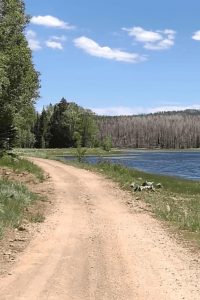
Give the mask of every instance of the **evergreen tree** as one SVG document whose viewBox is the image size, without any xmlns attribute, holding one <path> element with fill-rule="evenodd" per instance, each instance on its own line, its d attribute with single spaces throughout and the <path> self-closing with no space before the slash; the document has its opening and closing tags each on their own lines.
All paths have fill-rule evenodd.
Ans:
<svg viewBox="0 0 200 300">
<path fill-rule="evenodd" d="M 72 147 L 77 146 L 77 142 L 81 148 L 81 146 L 90 146 L 94 144 L 95 136 L 96 138 L 97 128 L 96 123 L 94 115 L 90 110 L 86 110 L 76 104 L 72 102 L 68 102 L 63 98 L 60 102 L 54 106 L 54 110 L 51 118 L 50 125 L 50 147 L 62 148 L 65 147 Z"/>
<path fill-rule="evenodd" d="M 0 147 L 4 148 L 6 143 L 9 148 L 11 146 L 16 136 L 15 126 L 18 125 L 16 116 L 18 116 L 31 107 L 32 108 L 38 96 L 39 83 L 38 74 L 35 70 L 32 61 L 32 55 L 25 37 L 24 32 L 25 28 L 28 23 L 28 18 L 25 13 L 24 1 L 20 0 L 1 0 L 0 31 L 0 105 L 1 109 L 0 114 Z"/>
<path fill-rule="evenodd" d="M 81 115 L 81 128 L 82 142 L 82 146 L 85 147 L 94 147 L 96 143 L 96 138 L 98 129 L 97 126 L 94 113 L 92 111 L 88 110 L 83 110 L 82 108 Z"/>
<path fill-rule="evenodd" d="M 47 148 L 49 145 L 49 128 L 50 120 L 52 113 L 52 105 L 50 105 L 45 109 L 44 107 L 40 117 L 38 114 L 37 116 L 37 120 L 35 126 L 35 130 L 36 142 L 35 146 L 38 148 Z"/>
<path fill-rule="evenodd" d="M 49 128 L 50 134 L 50 139 L 49 143 L 51 148 L 56 148 L 69 147 L 68 145 L 70 144 L 70 139 L 68 130 L 64 114 L 64 112 L 66 112 L 68 108 L 68 104 L 66 100 L 67 99 L 62 98 L 60 102 L 54 106 L 54 109 L 52 117 L 50 123 L 50 130 Z"/>
</svg>

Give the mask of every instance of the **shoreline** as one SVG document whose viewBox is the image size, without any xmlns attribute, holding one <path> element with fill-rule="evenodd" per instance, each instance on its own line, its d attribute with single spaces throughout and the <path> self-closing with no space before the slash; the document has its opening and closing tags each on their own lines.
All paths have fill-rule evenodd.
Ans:
<svg viewBox="0 0 200 300">
<path fill-rule="evenodd" d="M 98 165 L 93 165 L 86 163 L 81 163 L 57 159 L 65 164 L 74 166 L 78 168 L 81 168 L 101 174 L 107 178 L 117 183 L 122 190 L 126 190 L 130 192 L 136 200 L 143 203 L 149 212 L 153 214 L 156 218 L 165 222 L 174 230 L 178 232 L 187 242 L 192 241 L 194 242 L 195 246 L 200 247 L 200 220 L 198 212 L 200 209 L 200 187 L 199 182 L 180 178 L 152 174 L 127 168 L 120 165 L 109 163 L 102 163 Z M 154 182 L 155 184 L 160 183 L 162 184 L 163 188 L 159 189 L 154 192 L 150 191 L 134 192 L 131 186 L 133 182 L 140 185 L 146 181 Z"/>
</svg>

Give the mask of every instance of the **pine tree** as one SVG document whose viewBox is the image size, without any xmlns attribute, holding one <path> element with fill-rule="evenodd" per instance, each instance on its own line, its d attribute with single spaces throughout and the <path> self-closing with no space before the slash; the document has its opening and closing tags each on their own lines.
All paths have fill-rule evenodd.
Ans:
<svg viewBox="0 0 200 300">
<path fill-rule="evenodd" d="M 39 82 L 37 73 L 32 62 L 32 55 L 25 37 L 24 31 L 28 23 L 29 19 L 25 12 L 24 0 L 1 0 L 0 5 L 1 6 L 0 13 L 0 105 L 1 109 L 0 114 L 0 148 L 11 147 L 16 136 L 17 132 L 14 127 L 16 126 L 16 116 L 33 106 L 38 96 Z"/>
<path fill-rule="evenodd" d="M 93 145 L 94 143 L 97 132 L 97 128 L 94 114 L 90 110 L 86 110 L 76 104 L 72 102 L 68 102 L 63 98 L 60 102 L 54 106 L 54 110 L 51 119 L 49 123 L 50 141 L 49 146 L 57 148 L 70 147 L 78 146 L 77 145 L 86 147 Z"/>
</svg>

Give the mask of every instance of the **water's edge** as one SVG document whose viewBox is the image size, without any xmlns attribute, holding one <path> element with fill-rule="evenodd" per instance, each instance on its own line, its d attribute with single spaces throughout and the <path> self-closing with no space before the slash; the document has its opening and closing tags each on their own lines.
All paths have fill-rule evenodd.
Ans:
<svg viewBox="0 0 200 300">
<path fill-rule="evenodd" d="M 125 166 L 125 167 L 137 169 L 148 173 L 172 176 L 193 180 L 200 180 L 200 151 L 155 151 L 157 152 L 152 151 L 127 151 L 122 154 L 105 156 L 97 156 L 93 155 L 84 157 L 88 163 L 95 164 L 100 160 L 107 161 L 114 163 L 119 163 Z M 72 160 L 76 158 L 73 156 L 63 156 L 61 157 L 67 160 Z"/>
</svg>

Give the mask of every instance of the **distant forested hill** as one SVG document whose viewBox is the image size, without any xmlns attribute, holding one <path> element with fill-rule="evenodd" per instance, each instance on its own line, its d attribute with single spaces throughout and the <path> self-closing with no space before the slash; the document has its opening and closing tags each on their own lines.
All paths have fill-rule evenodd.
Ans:
<svg viewBox="0 0 200 300">
<path fill-rule="evenodd" d="M 97 119 L 99 130 L 99 137 L 102 141 L 106 136 L 110 136 L 112 139 L 113 146 L 118 147 L 148 148 L 182 149 L 191 148 L 200 148 L 200 110 L 186 110 L 184 111 L 163 112 L 145 115 L 121 116 L 114 116 L 116 117 L 106 116 L 98 117 Z"/>
</svg>

